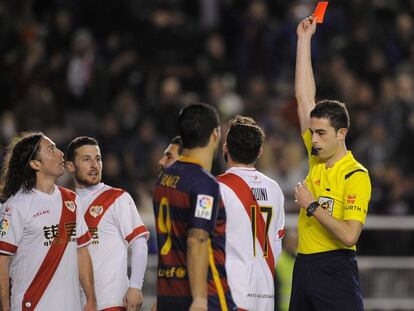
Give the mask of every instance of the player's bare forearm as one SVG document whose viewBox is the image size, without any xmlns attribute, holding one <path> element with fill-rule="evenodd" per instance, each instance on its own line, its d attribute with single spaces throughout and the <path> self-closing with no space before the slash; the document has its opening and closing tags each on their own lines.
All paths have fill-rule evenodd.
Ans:
<svg viewBox="0 0 414 311">
<path fill-rule="evenodd" d="M 316 90 L 311 59 L 311 40 L 316 28 L 316 22 L 311 18 L 307 18 L 298 25 L 297 32 L 298 37 L 297 46 L 295 81 L 295 94 L 298 105 L 298 113 L 302 134 L 309 128 L 310 113 L 315 106 L 315 98 Z"/>
<path fill-rule="evenodd" d="M 187 242 L 187 262 L 188 274 L 193 301 L 193 307 L 199 307 L 207 309 L 207 290 L 208 286 L 207 283 L 209 259 L 208 249 L 209 233 L 201 229 L 190 229 L 188 233 Z"/>
<path fill-rule="evenodd" d="M 9 270 L 8 268 L 11 257 L 9 256 L 4 255 L 0 255 L 0 307 L 2 311 L 10 311 L 9 290 Z"/>
<path fill-rule="evenodd" d="M 84 308 L 84 311 L 95 311 L 97 308 L 96 302 L 96 298 L 94 286 L 94 281 L 92 263 L 87 246 L 85 246 L 78 249 L 79 276 L 79 277 L 83 290 L 84 290 L 87 302 Z"/>
</svg>

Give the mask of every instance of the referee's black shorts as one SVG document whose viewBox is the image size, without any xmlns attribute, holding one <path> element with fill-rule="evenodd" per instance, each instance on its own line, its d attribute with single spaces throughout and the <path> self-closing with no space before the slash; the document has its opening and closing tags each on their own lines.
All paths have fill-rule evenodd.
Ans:
<svg viewBox="0 0 414 311">
<path fill-rule="evenodd" d="M 359 280 L 358 269 L 354 251 L 350 250 L 336 250 L 306 255 L 304 254 L 298 254 L 295 261 L 292 285 L 292 291 L 290 300 L 289 311 L 364 311 L 363 303 Z"/>
</svg>

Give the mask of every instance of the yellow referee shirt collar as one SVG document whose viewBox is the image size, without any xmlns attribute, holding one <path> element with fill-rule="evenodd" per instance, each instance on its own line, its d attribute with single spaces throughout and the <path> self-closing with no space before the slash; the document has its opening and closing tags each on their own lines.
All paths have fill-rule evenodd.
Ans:
<svg viewBox="0 0 414 311">
<path fill-rule="evenodd" d="M 331 169 L 335 168 L 335 166 L 339 165 L 344 162 L 348 160 L 353 159 L 353 156 L 351 151 L 349 150 L 347 150 L 347 154 L 340 159 L 336 162 L 335 162 L 333 166 L 329 168 L 326 167 L 326 161 L 325 164 L 325 169 Z"/>
</svg>

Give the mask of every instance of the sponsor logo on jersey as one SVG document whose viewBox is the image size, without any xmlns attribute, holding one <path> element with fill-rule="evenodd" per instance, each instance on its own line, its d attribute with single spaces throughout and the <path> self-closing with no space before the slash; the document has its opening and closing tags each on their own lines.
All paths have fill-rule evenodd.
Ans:
<svg viewBox="0 0 414 311">
<path fill-rule="evenodd" d="M 334 203 L 334 199 L 327 197 L 320 196 L 318 201 L 319 205 L 326 210 L 331 216 L 333 213 Z"/>
<path fill-rule="evenodd" d="M 254 184 L 261 184 L 261 180 L 257 178 L 259 177 L 256 175 L 249 175 L 250 179 L 251 178 L 250 182 Z"/>
<path fill-rule="evenodd" d="M 275 296 L 271 294 L 267 294 L 255 293 L 249 293 L 248 292 L 247 297 L 251 297 L 263 299 L 274 299 Z"/>
<path fill-rule="evenodd" d="M 355 203 L 356 199 L 356 195 L 352 194 L 350 195 L 348 195 L 347 198 L 347 203 L 350 204 L 351 204 Z"/>
<path fill-rule="evenodd" d="M 182 278 L 186 277 L 186 270 L 184 267 L 178 266 L 179 267 L 163 268 L 159 268 L 158 271 L 158 276 L 160 277 L 171 278 L 184 279 Z"/>
<path fill-rule="evenodd" d="M 99 216 L 99 215 L 103 213 L 103 206 L 91 206 L 89 210 L 90 215 L 95 218 Z"/>
<path fill-rule="evenodd" d="M 76 205 L 75 204 L 73 201 L 66 201 L 64 202 L 66 207 L 72 212 L 75 212 Z"/>
<path fill-rule="evenodd" d="M 63 234 L 59 232 L 59 224 L 49 225 L 51 226 L 45 226 L 44 225 L 43 230 L 44 238 L 47 240 L 44 242 L 44 246 L 59 245 L 63 244 L 67 242 L 75 242 L 77 241 L 76 236 L 76 222 L 69 222 L 64 224 L 64 232 Z"/>
<path fill-rule="evenodd" d="M 210 220 L 212 215 L 214 198 L 212 196 L 201 194 L 200 193 L 197 197 L 197 201 L 195 211 L 195 217 L 201 218 L 205 219 Z"/>
<path fill-rule="evenodd" d="M 48 210 L 45 210 L 38 212 L 34 214 L 33 213 L 33 218 L 38 218 L 36 217 L 42 216 L 48 214 L 50 214 L 50 211 Z"/>
<path fill-rule="evenodd" d="M 8 231 L 10 226 L 9 221 L 8 219 L 4 218 L 0 221 L 0 237 L 4 237 L 7 233 Z"/>
</svg>

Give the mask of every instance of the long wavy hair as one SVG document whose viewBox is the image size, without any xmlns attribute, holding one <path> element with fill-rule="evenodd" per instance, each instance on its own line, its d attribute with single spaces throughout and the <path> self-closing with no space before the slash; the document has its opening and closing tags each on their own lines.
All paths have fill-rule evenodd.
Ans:
<svg viewBox="0 0 414 311">
<path fill-rule="evenodd" d="M 40 147 L 41 140 L 45 135 L 41 132 L 23 132 L 12 140 L 7 149 L 7 153 L 5 159 L 1 178 L 0 193 L 0 202 L 4 203 L 8 199 L 19 191 L 20 188 L 27 192 L 34 188 L 36 183 L 36 172 L 30 165 L 30 160 L 37 159 Z"/>
</svg>

